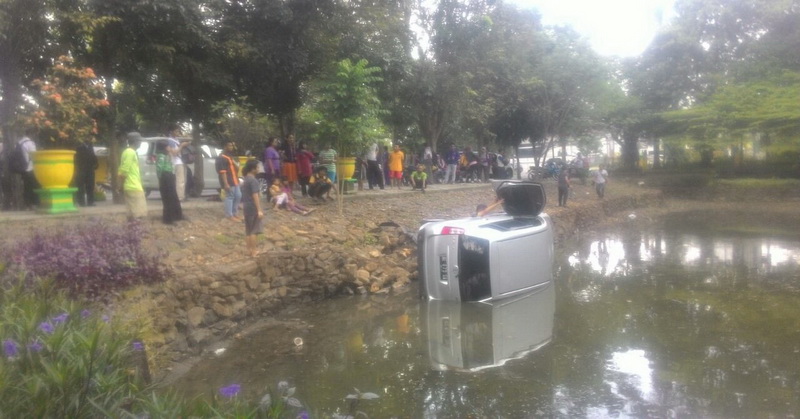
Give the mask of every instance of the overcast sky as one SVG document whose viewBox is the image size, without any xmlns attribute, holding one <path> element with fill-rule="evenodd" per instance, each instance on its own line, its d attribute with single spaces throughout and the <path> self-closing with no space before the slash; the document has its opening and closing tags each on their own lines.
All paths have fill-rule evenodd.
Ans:
<svg viewBox="0 0 800 419">
<path fill-rule="evenodd" d="M 588 38 L 595 51 L 603 55 L 616 55 L 626 57 L 640 55 L 648 45 L 661 25 L 666 24 L 673 15 L 672 7 L 675 0 L 506 0 L 523 8 L 534 8 L 540 10 L 544 25 L 569 25 Z"/>
</svg>

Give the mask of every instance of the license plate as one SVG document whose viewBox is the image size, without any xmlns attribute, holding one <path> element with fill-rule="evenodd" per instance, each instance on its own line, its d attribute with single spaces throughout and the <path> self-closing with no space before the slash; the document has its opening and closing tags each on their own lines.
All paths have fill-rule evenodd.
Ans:
<svg viewBox="0 0 800 419">
<path fill-rule="evenodd" d="M 448 282 L 448 265 L 447 256 L 445 255 L 440 255 L 439 258 L 439 265 L 440 281 L 444 282 Z"/>
</svg>

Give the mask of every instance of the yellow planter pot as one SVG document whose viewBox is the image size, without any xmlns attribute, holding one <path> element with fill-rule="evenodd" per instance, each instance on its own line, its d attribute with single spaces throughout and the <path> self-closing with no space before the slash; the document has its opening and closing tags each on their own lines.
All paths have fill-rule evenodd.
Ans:
<svg viewBox="0 0 800 419">
<path fill-rule="evenodd" d="M 74 150 L 44 150 L 32 153 L 32 158 L 34 166 L 34 174 L 43 189 L 64 188 L 68 188 L 73 178 L 74 170 Z"/>
<path fill-rule="evenodd" d="M 242 170 L 249 159 L 252 158 L 254 159 L 254 157 L 242 156 L 238 156 L 239 166 L 239 177 L 243 177 Z"/>
<path fill-rule="evenodd" d="M 78 188 L 69 187 L 74 175 L 74 150 L 41 150 L 31 154 L 34 167 L 34 175 L 42 188 L 34 190 L 39 197 L 40 203 L 39 212 L 50 214 L 54 214 L 77 211 L 73 202 L 73 195 Z"/>
<path fill-rule="evenodd" d="M 99 184 L 100 183 L 111 183 L 111 179 L 109 173 L 108 156 L 97 156 L 98 162 L 98 166 L 95 172 L 95 182 Z"/>
<path fill-rule="evenodd" d="M 351 179 L 355 171 L 355 157 L 343 157 L 337 159 L 336 167 L 337 173 L 336 171 L 337 179 Z"/>
</svg>

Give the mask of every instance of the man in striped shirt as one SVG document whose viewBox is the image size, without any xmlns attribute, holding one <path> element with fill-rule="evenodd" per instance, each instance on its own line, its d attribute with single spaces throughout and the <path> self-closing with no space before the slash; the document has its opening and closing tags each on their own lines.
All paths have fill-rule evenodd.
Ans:
<svg viewBox="0 0 800 419">
<path fill-rule="evenodd" d="M 319 159 L 319 163 L 327 168 L 327 175 L 330 180 L 335 184 L 336 180 L 336 164 L 337 154 L 332 145 L 328 145 L 328 148 L 319 152 L 318 159 Z"/>
</svg>

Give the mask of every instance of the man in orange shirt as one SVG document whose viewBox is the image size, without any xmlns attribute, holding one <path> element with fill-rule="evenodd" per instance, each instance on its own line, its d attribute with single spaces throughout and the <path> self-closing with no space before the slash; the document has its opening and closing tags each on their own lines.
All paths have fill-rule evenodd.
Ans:
<svg viewBox="0 0 800 419">
<path fill-rule="evenodd" d="M 244 220 L 238 216 L 238 207 L 242 197 L 238 179 L 239 167 L 238 157 L 235 154 L 235 143 L 229 140 L 224 143 L 224 151 L 216 160 L 216 169 L 219 175 L 220 180 L 220 184 L 225 191 L 225 215 L 228 220 L 240 222 Z"/>
<path fill-rule="evenodd" d="M 391 180 L 391 184 L 399 189 L 400 189 L 402 183 L 403 173 L 403 165 L 405 157 L 404 153 L 400 149 L 399 145 L 395 144 L 392 151 L 389 156 L 388 162 L 389 170 L 389 176 Z"/>
</svg>

